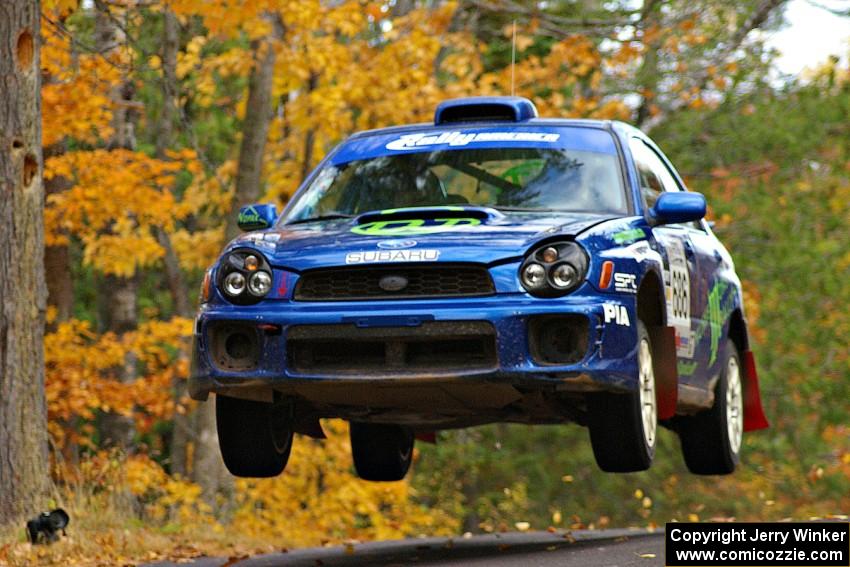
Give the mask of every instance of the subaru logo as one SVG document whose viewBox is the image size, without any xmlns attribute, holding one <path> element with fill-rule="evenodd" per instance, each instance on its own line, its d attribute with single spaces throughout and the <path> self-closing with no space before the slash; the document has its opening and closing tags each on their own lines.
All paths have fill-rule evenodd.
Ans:
<svg viewBox="0 0 850 567">
<path fill-rule="evenodd" d="M 388 292 L 396 292 L 401 291 L 406 288 L 409 282 L 406 277 L 398 275 L 386 275 L 381 278 L 378 284 L 381 289 Z"/>
<path fill-rule="evenodd" d="M 393 250 L 397 250 L 411 248 L 417 245 L 417 242 L 414 240 L 385 240 L 377 243 L 377 247 L 382 249 Z"/>
</svg>

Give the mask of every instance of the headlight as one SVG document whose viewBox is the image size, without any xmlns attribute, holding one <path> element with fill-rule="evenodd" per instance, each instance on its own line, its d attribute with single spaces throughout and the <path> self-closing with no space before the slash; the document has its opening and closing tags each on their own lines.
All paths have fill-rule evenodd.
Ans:
<svg viewBox="0 0 850 567">
<path fill-rule="evenodd" d="M 246 280 L 243 274 L 239 272 L 232 272 L 224 278 L 223 288 L 226 294 L 231 297 L 235 297 L 240 295 L 244 292 Z"/>
<path fill-rule="evenodd" d="M 588 255 L 581 246 L 574 242 L 553 242 L 534 249 L 527 257 L 520 268 L 520 277 L 523 287 L 531 294 L 543 297 L 552 297 L 564 295 L 578 288 L 586 277 L 588 266 Z"/>
<path fill-rule="evenodd" d="M 263 297 L 270 291 L 272 283 L 272 279 L 269 273 L 264 271 L 258 271 L 251 275 L 248 282 L 248 289 L 251 294 L 258 297 Z"/>
<path fill-rule="evenodd" d="M 546 280 L 546 272 L 544 267 L 539 264 L 531 263 L 525 267 L 522 273 L 522 278 L 524 286 L 529 289 L 540 289 L 545 286 Z"/>
<path fill-rule="evenodd" d="M 217 270 L 217 280 L 219 288 L 230 302 L 241 305 L 256 303 L 266 296 L 272 289 L 273 279 L 271 267 L 262 255 L 254 250 L 243 249 L 230 252 L 221 261 Z"/>
<path fill-rule="evenodd" d="M 552 282 L 554 286 L 560 289 L 566 289 L 574 286 L 578 279 L 578 274 L 575 268 L 571 264 L 563 263 L 554 267 L 551 272 Z"/>
</svg>

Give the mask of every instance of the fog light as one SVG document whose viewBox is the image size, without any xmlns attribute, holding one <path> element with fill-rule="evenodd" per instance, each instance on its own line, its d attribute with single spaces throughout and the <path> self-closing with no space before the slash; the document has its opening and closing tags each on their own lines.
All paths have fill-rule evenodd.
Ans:
<svg viewBox="0 0 850 567">
<path fill-rule="evenodd" d="M 544 268 L 540 264 L 531 264 L 527 265 L 523 272 L 522 277 L 524 285 L 529 288 L 538 288 L 543 286 L 545 282 L 545 277 L 546 273 Z"/>
<path fill-rule="evenodd" d="M 232 359 L 241 360 L 250 357 L 253 351 L 253 343 L 251 339 L 246 333 L 237 332 L 228 336 L 225 340 L 225 351 Z"/>
<path fill-rule="evenodd" d="M 226 294 L 232 297 L 236 297 L 244 292 L 246 283 L 245 277 L 240 272 L 232 272 L 226 276 L 223 282 L 223 287 Z"/>
<path fill-rule="evenodd" d="M 259 271 L 250 276 L 248 284 L 249 292 L 253 295 L 259 297 L 265 296 L 270 291 L 272 283 L 271 275 L 264 271 Z"/>
<path fill-rule="evenodd" d="M 552 282 L 556 287 L 565 289 L 573 286 L 577 282 L 578 276 L 577 272 L 572 265 L 564 263 L 557 266 L 552 269 L 551 278 L 552 276 Z"/>
</svg>

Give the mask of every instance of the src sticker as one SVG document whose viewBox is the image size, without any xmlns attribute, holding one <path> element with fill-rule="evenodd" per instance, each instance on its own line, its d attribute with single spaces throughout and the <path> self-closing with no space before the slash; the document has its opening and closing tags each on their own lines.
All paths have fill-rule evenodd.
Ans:
<svg viewBox="0 0 850 567">
<path fill-rule="evenodd" d="M 440 251 L 431 249 L 423 249 L 421 250 L 385 250 L 353 252 L 347 254 L 345 260 L 346 264 L 380 263 L 389 262 L 430 262 L 437 261 L 440 255 Z"/>
<path fill-rule="evenodd" d="M 636 276 L 635 274 L 619 273 L 614 273 L 614 283 L 615 291 L 634 294 L 637 293 Z"/>
<path fill-rule="evenodd" d="M 402 236 L 428 234 L 451 231 L 460 228 L 471 227 L 481 225 L 481 220 L 474 218 L 444 218 L 442 219 L 408 219 L 375 221 L 356 226 L 350 230 L 355 233 L 370 236 Z"/>
<path fill-rule="evenodd" d="M 691 287 L 687 261 L 681 241 L 676 238 L 670 238 L 664 240 L 668 261 L 668 270 L 664 270 L 665 290 L 668 318 L 671 325 L 675 328 L 677 353 L 679 357 L 693 358 L 695 346 L 692 334 L 691 307 Z"/>
<path fill-rule="evenodd" d="M 604 323 L 615 323 L 622 326 L 630 327 L 630 321 L 628 311 L 625 306 L 611 303 L 603 304 Z"/>
<path fill-rule="evenodd" d="M 386 144 L 386 150 L 412 150 L 430 146 L 447 145 L 451 147 L 461 147 L 473 143 L 504 142 L 536 142 L 553 143 L 559 140 L 560 134 L 536 132 L 488 132 L 472 133 L 456 131 L 442 133 L 438 135 L 431 135 L 424 133 L 406 134 L 395 140 Z"/>
</svg>

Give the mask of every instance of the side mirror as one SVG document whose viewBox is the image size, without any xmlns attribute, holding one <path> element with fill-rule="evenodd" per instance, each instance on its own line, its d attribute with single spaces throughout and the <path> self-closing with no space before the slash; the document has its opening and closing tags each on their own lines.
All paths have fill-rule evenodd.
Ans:
<svg viewBox="0 0 850 567">
<path fill-rule="evenodd" d="M 670 224 L 690 222 L 702 219 L 706 213 L 706 201 L 702 194 L 694 192 L 665 192 L 660 195 L 650 213 L 654 219 L 656 224 Z"/>
<path fill-rule="evenodd" d="M 254 204 L 253 205 L 245 206 L 240 209 L 237 220 L 238 227 L 244 231 L 249 231 L 265 229 L 271 227 L 275 222 L 277 218 L 277 209 L 275 204 Z"/>
</svg>

